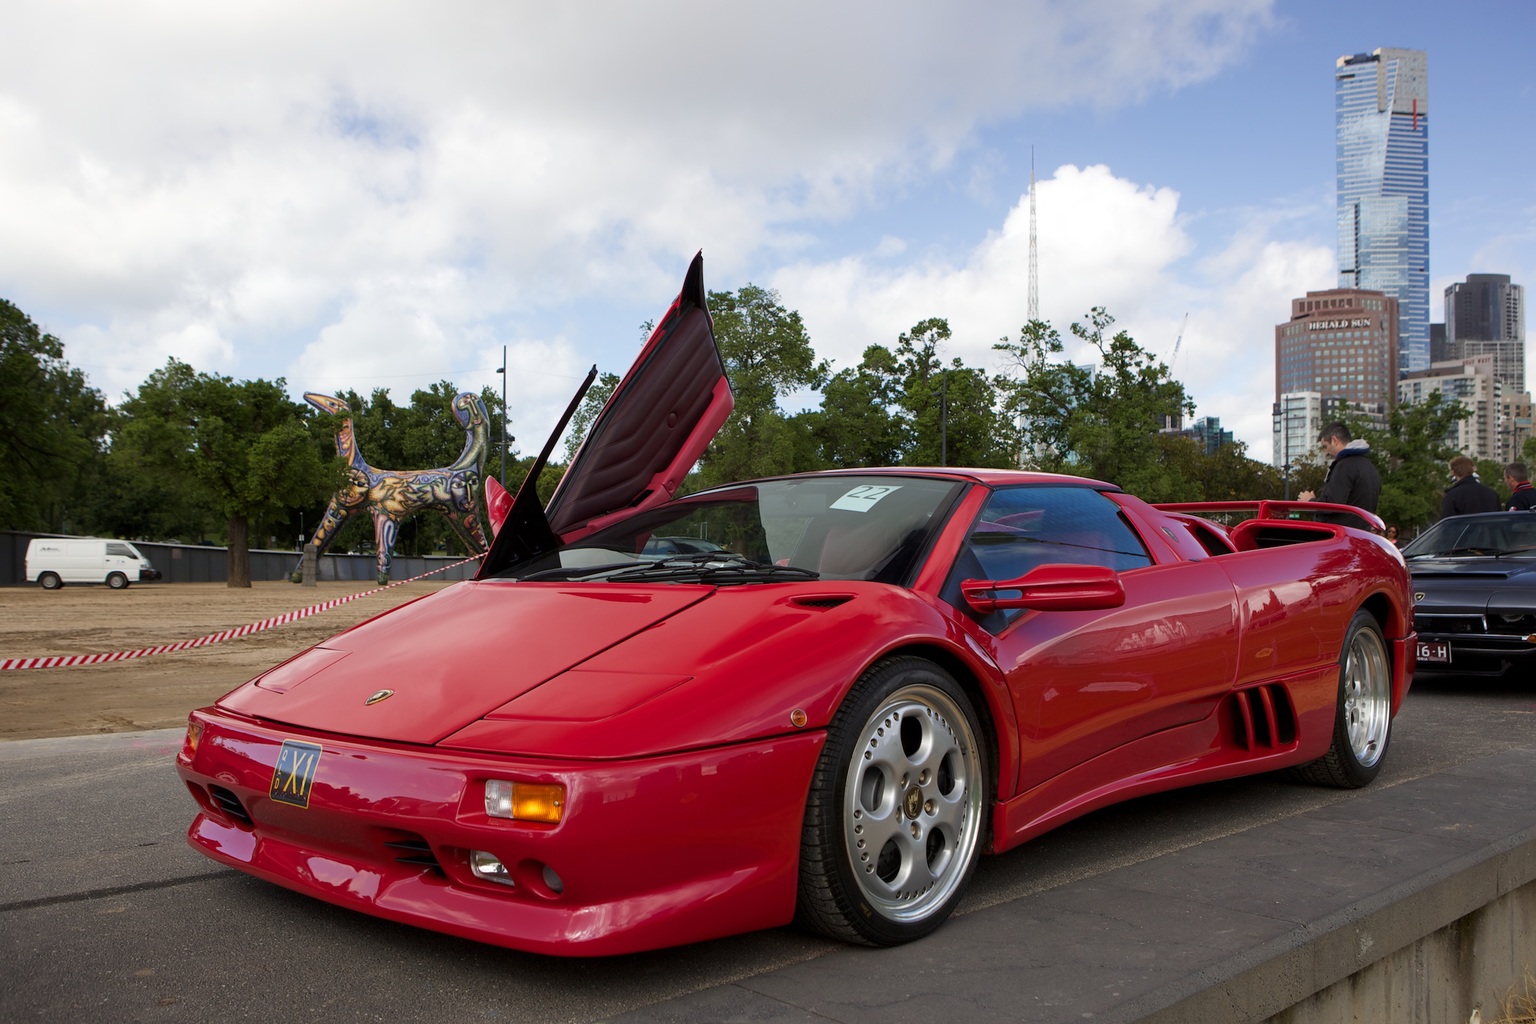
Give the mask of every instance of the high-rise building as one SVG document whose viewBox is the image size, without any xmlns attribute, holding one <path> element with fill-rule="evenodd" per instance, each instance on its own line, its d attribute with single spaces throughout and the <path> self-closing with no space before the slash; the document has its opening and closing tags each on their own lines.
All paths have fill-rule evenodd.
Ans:
<svg viewBox="0 0 1536 1024">
<path fill-rule="evenodd" d="M 1322 415 L 1334 415 L 1343 404 L 1382 418 L 1395 398 L 1398 360 L 1399 305 L 1396 299 L 1379 291 L 1340 289 L 1306 293 L 1306 297 L 1292 300 L 1291 320 L 1275 327 L 1275 400 L 1288 393 L 1317 393 L 1322 397 Z"/>
<path fill-rule="evenodd" d="M 1423 51 L 1382 48 L 1370 53 L 1341 56 L 1336 63 L 1335 100 L 1339 287 L 1382 291 L 1399 301 L 1399 371 L 1426 369 L 1430 364 L 1429 317 L 1427 54 Z"/>
<path fill-rule="evenodd" d="M 1322 463 L 1322 456 L 1316 440 L 1324 425 L 1322 395 L 1314 391 L 1281 393 L 1273 407 L 1273 450 L 1272 465 L 1284 471 L 1286 482 L 1286 499 L 1290 497 L 1290 471 L 1301 463 Z"/>
<path fill-rule="evenodd" d="M 1447 359 L 1458 359 L 1487 355 L 1494 356 L 1494 375 L 1504 387 L 1507 395 L 1525 392 L 1525 330 L 1522 286 L 1513 284 L 1509 275 L 1491 274 L 1469 274 L 1465 281 L 1450 285 L 1444 292 L 1446 324 Z"/>
<path fill-rule="evenodd" d="M 1435 364 L 1428 369 L 1404 373 L 1398 381 L 1398 395 L 1400 403 L 1421 404 L 1433 393 L 1439 392 L 1446 401 L 1457 401 L 1469 411 L 1467 417 L 1453 425 L 1443 440 L 1455 450 L 1474 459 L 1500 459 L 1500 405 L 1503 397 L 1502 387 L 1494 377 L 1492 356 L 1481 356 Z"/>
</svg>

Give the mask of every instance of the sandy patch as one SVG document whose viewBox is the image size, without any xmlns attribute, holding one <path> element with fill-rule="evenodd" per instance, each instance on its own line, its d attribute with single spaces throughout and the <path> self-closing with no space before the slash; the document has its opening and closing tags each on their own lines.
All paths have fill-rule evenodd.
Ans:
<svg viewBox="0 0 1536 1024">
<path fill-rule="evenodd" d="M 452 584 L 430 580 L 402 584 L 362 597 L 296 622 L 204 647 L 100 665 L 0 671 L 0 740 L 22 739 L 167 728 L 183 724 L 190 709 L 206 705 L 263 670 L 340 631 L 386 610 Z M 372 582 L 329 581 L 310 589 L 286 582 L 257 582 L 249 589 L 233 589 L 221 584 L 140 584 L 118 592 L 99 586 L 67 586 L 51 593 L 34 586 L 0 588 L 0 659 L 65 654 L 87 654 L 134 650 L 201 637 L 376 588 Z"/>
</svg>

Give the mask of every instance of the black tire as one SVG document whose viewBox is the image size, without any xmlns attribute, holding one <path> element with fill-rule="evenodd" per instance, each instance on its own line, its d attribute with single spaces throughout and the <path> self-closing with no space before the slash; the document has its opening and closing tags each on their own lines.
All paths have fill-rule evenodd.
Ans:
<svg viewBox="0 0 1536 1024">
<path fill-rule="evenodd" d="M 1340 656 L 1339 691 L 1331 745 L 1327 755 L 1297 769 L 1297 774 L 1307 782 L 1339 788 L 1362 788 L 1371 782 L 1381 770 L 1390 740 L 1392 716 L 1392 661 L 1379 624 L 1369 612 L 1358 611 L 1350 624 Z"/>
<path fill-rule="evenodd" d="M 802 835 L 797 922 L 839 940 L 887 947 L 916 939 L 938 928 L 962 898 L 984 846 L 991 790 L 987 750 L 973 705 L 959 684 L 941 667 L 917 657 L 899 657 L 874 665 L 856 683 L 833 720 L 811 784 Z"/>
<path fill-rule="evenodd" d="M 106 582 L 110 589 L 121 590 L 126 589 L 129 585 L 129 581 L 126 575 L 120 572 L 113 572 L 107 576 Z"/>
<path fill-rule="evenodd" d="M 56 573 L 50 572 L 43 572 L 38 577 L 38 582 L 44 590 L 55 590 L 60 589 L 63 585 L 63 581 Z"/>
</svg>

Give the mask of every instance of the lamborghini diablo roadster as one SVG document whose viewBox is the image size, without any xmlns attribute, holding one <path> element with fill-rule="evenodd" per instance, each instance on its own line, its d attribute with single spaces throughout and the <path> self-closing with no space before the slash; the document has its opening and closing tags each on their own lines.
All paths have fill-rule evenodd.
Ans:
<svg viewBox="0 0 1536 1024">
<path fill-rule="evenodd" d="M 532 488 L 554 439 L 515 497 L 491 484 L 487 509 L 496 534 L 477 576 L 385 613 L 295 656 L 192 715 L 176 765 L 198 807 L 188 841 L 218 862 L 345 907 L 472 939 L 540 953 L 606 956 L 798 922 L 848 942 L 890 946 L 931 933 L 959 902 L 982 853 L 1001 853 L 1075 817 L 1124 799 L 1212 780 L 1287 769 L 1324 785 L 1362 787 L 1380 771 L 1416 659 L 1409 577 L 1400 553 L 1372 532 L 1292 516 L 1326 507 L 1287 502 L 1155 507 L 1105 482 L 1030 472 L 937 468 L 866 469 L 753 480 L 678 497 L 679 486 L 732 408 L 696 258 L 680 294 L 599 416 L 551 500 L 542 506 Z M 1216 513 L 1247 516 L 1228 528 Z"/>
</svg>

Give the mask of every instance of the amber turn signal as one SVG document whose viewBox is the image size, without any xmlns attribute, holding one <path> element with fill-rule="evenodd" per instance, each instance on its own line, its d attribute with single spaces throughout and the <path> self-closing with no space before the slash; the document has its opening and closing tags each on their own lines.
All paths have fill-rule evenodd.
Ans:
<svg viewBox="0 0 1536 1024">
<path fill-rule="evenodd" d="M 565 787 L 560 784 L 540 784 L 499 780 L 487 780 L 485 787 L 485 809 L 489 816 L 516 820 L 559 824 L 562 818 L 565 801 Z"/>
</svg>

